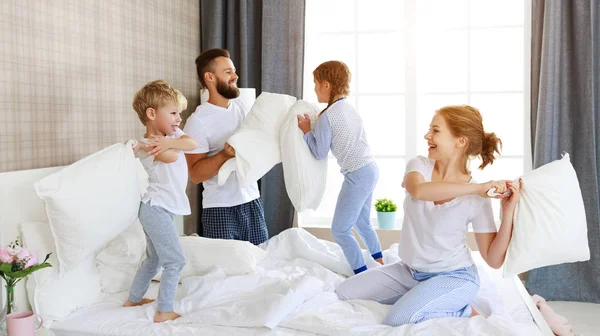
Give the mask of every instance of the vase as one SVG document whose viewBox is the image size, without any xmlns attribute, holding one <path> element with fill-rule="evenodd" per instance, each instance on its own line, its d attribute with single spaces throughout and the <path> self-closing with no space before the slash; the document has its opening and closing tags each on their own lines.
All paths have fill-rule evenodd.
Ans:
<svg viewBox="0 0 600 336">
<path fill-rule="evenodd" d="M 0 325 L 4 325 L 5 319 L 8 314 L 19 311 L 18 310 L 14 297 L 14 286 L 10 286 L 6 285 L 6 290 L 4 293 L 6 300 L 0 313 Z"/>
<path fill-rule="evenodd" d="M 16 306 L 16 302 L 14 298 L 14 286 L 6 286 L 6 298 L 7 296 L 6 303 L 6 314 L 11 314 L 9 313 L 17 312 L 18 310 Z"/>
<path fill-rule="evenodd" d="M 380 230 L 381 229 L 393 229 L 395 226 L 395 212 L 377 212 L 378 221 Z"/>
</svg>

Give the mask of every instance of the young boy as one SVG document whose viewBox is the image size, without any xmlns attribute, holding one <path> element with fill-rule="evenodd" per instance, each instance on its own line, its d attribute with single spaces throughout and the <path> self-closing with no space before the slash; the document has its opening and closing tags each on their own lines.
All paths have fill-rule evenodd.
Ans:
<svg viewBox="0 0 600 336">
<path fill-rule="evenodd" d="M 136 274 L 130 290 L 128 301 L 124 303 L 124 307 L 143 305 L 155 301 L 143 297 L 160 266 L 164 268 L 160 284 L 157 313 L 154 317 L 154 322 L 162 322 L 176 319 L 181 316 L 173 311 L 173 304 L 180 275 L 185 263 L 185 259 L 173 221 L 173 215 L 190 215 L 189 201 L 185 192 L 188 179 L 186 160 L 183 151 L 196 149 L 197 144 L 193 139 L 183 133 L 179 128 L 181 121 L 180 113 L 187 107 L 187 101 L 181 93 L 162 80 L 156 80 L 146 84 L 134 97 L 133 106 L 140 120 L 146 127 L 144 138 L 136 144 L 134 150 L 149 176 L 149 185 L 140 205 L 139 218 L 146 235 L 147 245 L 147 257 L 141 265 Z"/>
</svg>

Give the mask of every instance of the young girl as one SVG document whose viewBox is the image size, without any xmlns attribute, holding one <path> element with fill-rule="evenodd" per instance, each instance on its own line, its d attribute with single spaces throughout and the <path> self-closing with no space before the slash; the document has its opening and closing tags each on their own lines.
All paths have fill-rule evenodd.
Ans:
<svg viewBox="0 0 600 336">
<path fill-rule="evenodd" d="M 382 256 L 380 243 L 376 234 L 370 223 L 370 216 L 372 196 L 378 179 L 378 168 L 370 151 L 362 121 L 359 114 L 345 99 L 348 94 L 351 75 L 347 66 L 339 61 L 329 61 L 320 65 L 313 71 L 316 94 L 319 102 L 328 104 L 319 117 L 312 132 L 308 115 L 298 116 L 298 126 L 305 133 L 304 138 L 316 158 L 320 160 L 327 158 L 330 147 L 341 168 L 344 179 L 335 210 L 332 226 L 332 233 L 335 240 L 341 247 L 355 275 L 367 269 L 361 250 L 351 230 L 354 226 L 374 259 L 382 264 Z"/>
<path fill-rule="evenodd" d="M 342 282 L 336 291 L 340 299 L 368 299 L 394 305 L 383 323 L 393 327 L 443 317 L 468 317 L 475 313 L 469 305 L 479 290 L 479 278 L 466 243 L 467 224 L 472 223 L 478 247 L 483 258 L 492 268 L 499 268 L 503 264 L 510 239 L 513 225 L 513 217 L 523 186 L 522 179 L 517 185 L 507 181 L 494 181 L 478 184 L 472 178 L 467 166 L 468 158 L 478 156 L 482 158 L 481 169 L 494 162 L 494 152 L 499 152 L 500 140 L 492 133 L 484 132 L 481 115 L 477 109 L 469 106 L 448 106 L 437 111 L 425 136 L 429 149 L 428 158 L 418 156 L 407 163 L 403 184 L 407 194 L 404 204 L 404 223 L 398 252 L 402 262 L 371 270 Z M 497 233 L 490 201 L 485 192 L 494 187 L 498 193 L 512 192 L 511 196 L 502 196 L 502 212 L 500 228 Z"/>
</svg>

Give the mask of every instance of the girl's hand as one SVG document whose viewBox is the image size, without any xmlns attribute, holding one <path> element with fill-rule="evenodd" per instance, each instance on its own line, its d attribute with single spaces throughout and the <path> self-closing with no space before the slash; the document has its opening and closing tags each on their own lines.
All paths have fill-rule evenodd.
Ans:
<svg viewBox="0 0 600 336">
<path fill-rule="evenodd" d="M 310 122 L 310 116 L 309 118 L 308 114 L 304 114 L 304 116 L 299 115 L 297 116 L 298 120 L 298 127 L 302 130 L 304 134 L 308 133 L 311 129 Z"/>
<path fill-rule="evenodd" d="M 152 134 L 147 145 L 150 149 L 148 153 L 153 156 L 155 157 L 161 154 L 167 150 L 171 148 L 170 139 L 167 138 L 163 136 L 153 135 Z"/>
<path fill-rule="evenodd" d="M 482 183 L 480 184 L 480 188 L 478 194 L 479 196 L 487 198 L 493 198 L 502 199 L 506 197 L 502 195 L 496 196 L 489 196 L 487 193 L 490 189 L 495 188 L 495 193 L 501 194 L 505 193 L 508 189 L 508 184 L 510 181 L 505 180 L 502 180 L 498 181 L 490 181 L 486 183 Z"/>
<path fill-rule="evenodd" d="M 521 195 L 524 190 L 524 183 L 521 177 L 519 180 L 519 186 L 512 182 L 507 182 L 507 187 L 512 193 L 510 196 L 506 197 L 501 200 L 501 205 L 502 211 L 506 211 L 515 208 L 520 199 Z"/>
</svg>

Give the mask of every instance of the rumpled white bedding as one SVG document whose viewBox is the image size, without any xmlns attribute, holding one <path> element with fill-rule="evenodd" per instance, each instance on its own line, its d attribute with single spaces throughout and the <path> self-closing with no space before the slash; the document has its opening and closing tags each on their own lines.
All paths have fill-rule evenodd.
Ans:
<svg viewBox="0 0 600 336">
<path fill-rule="evenodd" d="M 218 267 L 205 276 L 185 278 L 179 288 L 175 310 L 183 316 L 178 320 L 160 324 L 152 323 L 156 308 L 155 304 L 129 308 L 119 307 L 127 297 L 127 291 L 107 296 L 102 302 L 76 312 L 64 320 L 55 322 L 50 328 L 58 335 L 299 335 L 535 335 L 539 332 L 511 279 L 503 279 L 500 273 L 483 266 L 480 257 L 474 252 L 474 257 L 482 278 L 482 288 L 473 304 L 477 310 L 490 317 L 450 318 L 427 321 L 419 324 L 393 328 L 380 324 L 390 307 L 371 301 L 340 301 L 334 293 L 335 287 L 350 270 L 340 249 L 336 244 L 318 239 L 301 229 L 290 229 L 273 238 L 261 246 L 267 251 L 267 258 L 260 262 L 254 274 L 227 277 Z M 388 263 L 398 261 L 396 244 L 384 253 L 384 260 Z M 155 297 L 159 283 L 154 283 L 147 297 Z"/>
</svg>

